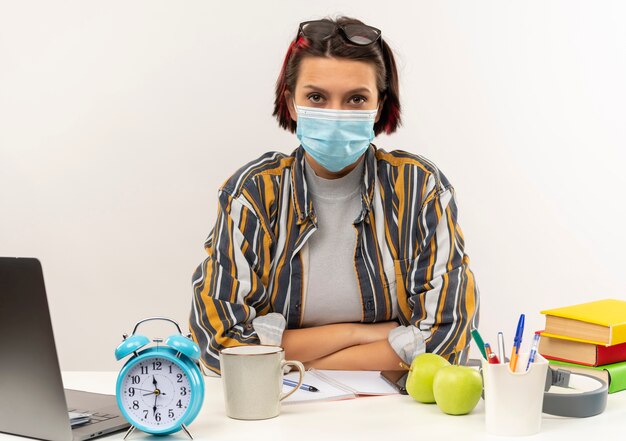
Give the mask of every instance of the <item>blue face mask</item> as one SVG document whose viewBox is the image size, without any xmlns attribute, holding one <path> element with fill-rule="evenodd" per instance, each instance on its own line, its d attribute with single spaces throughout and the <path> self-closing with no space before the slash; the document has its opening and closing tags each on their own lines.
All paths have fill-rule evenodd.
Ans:
<svg viewBox="0 0 626 441">
<path fill-rule="evenodd" d="M 296 134 L 306 152 L 319 164 L 331 172 L 337 172 L 356 162 L 361 155 L 366 151 L 374 137 L 374 132 L 373 128 L 377 110 L 340 110 L 295 106 L 298 116 Z"/>
</svg>

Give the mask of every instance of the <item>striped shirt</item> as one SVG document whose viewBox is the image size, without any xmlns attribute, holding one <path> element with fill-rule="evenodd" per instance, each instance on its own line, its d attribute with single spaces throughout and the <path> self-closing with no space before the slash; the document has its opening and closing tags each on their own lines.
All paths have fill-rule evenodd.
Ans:
<svg viewBox="0 0 626 441">
<path fill-rule="evenodd" d="M 354 264 L 360 291 L 363 323 L 390 321 L 395 309 L 400 324 L 417 326 L 425 339 L 426 351 L 437 353 L 453 361 L 466 352 L 470 339 L 470 330 L 478 325 L 479 294 L 464 246 L 463 234 L 458 224 L 454 188 L 436 166 L 421 156 L 401 151 L 385 152 L 372 144 L 366 153 L 361 192 L 361 211 L 354 223 L 357 235 Z M 260 343 L 252 324 L 254 318 L 274 311 L 285 316 L 288 330 L 301 327 L 306 293 L 307 266 L 302 247 L 317 229 L 317 219 L 305 179 L 303 147 L 298 147 L 290 156 L 275 151 L 267 153 L 243 167 L 227 180 L 218 191 L 219 206 L 216 224 L 204 244 L 208 255 L 193 274 L 193 298 L 189 324 L 192 335 L 201 347 L 203 364 L 219 374 L 219 350 L 224 347 Z"/>
</svg>

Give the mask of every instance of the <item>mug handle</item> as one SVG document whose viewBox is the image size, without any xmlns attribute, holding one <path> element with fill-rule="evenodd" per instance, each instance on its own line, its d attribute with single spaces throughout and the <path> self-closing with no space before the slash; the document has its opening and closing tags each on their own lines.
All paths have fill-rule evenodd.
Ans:
<svg viewBox="0 0 626 441">
<path fill-rule="evenodd" d="M 298 369 L 299 375 L 298 385 L 289 391 L 285 393 L 281 393 L 279 401 L 281 401 L 288 397 L 297 391 L 302 384 L 304 376 L 305 369 L 302 363 L 298 361 L 289 361 L 281 360 L 281 370 L 282 372 L 285 366 L 292 366 Z"/>
</svg>

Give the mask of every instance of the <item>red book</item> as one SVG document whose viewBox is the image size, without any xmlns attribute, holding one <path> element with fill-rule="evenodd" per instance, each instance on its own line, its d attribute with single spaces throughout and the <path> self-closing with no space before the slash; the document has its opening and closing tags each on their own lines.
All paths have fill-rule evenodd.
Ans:
<svg viewBox="0 0 626 441">
<path fill-rule="evenodd" d="M 575 363 L 590 366 L 597 366 L 626 361 L 626 343 L 621 343 L 616 345 L 608 346 L 581 341 L 571 340 L 566 337 L 556 336 L 552 334 L 548 335 L 542 332 L 538 351 L 544 358 L 560 361 Z"/>
</svg>

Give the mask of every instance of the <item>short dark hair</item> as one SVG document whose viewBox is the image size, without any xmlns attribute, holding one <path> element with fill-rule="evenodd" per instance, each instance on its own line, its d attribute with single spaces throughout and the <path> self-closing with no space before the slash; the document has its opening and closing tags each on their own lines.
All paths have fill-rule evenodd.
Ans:
<svg viewBox="0 0 626 441">
<path fill-rule="evenodd" d="M 287 51 L 276 85 L 275 105 L 273 115 L 277 118 L 279 125 L 290 132 L 295 133 L 297 124 L 291 118 L 285 98 L 285 91 L 294 92 L 299 70 L 300 63 L 303 58 L 309 56 L 341 58 L 363 61 L 372 63 L 376 70 L 378 94 L 379 100 L 385 98 L 379 120 L 374 126 L 375 136 L 382 132 L 389 134 L 394 132 L 401 123 L 400 112 L 398 72 L 392 51 L 385 41 L 367 46 L 361 46 L 350 44 L 337 32 L 333 37 L 323 41 L 310 41 L 300 34 L 292 41 Z M 342 16 L 335 19 L 327 18 L 323 19 L 339 25 L 354 24 L 364 24 L 360 20 Z"/>
</svg>

